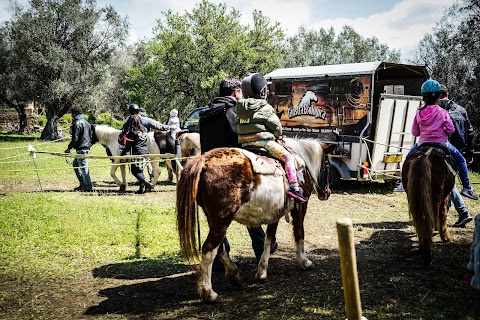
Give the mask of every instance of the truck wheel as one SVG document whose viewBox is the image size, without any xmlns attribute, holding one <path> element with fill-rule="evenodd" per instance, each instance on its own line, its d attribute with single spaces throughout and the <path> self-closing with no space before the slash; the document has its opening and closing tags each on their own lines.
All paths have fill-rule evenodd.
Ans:
<svg viewBox="0 0 480 320">
<path fill-rule="evenodd" d="M 340 174 L 337 169 L 333 166 L 330 166 L 329 175 L 329 186 L 332 190 L 336 184 L 337 186 L 340 179 Z"/>
</svg>

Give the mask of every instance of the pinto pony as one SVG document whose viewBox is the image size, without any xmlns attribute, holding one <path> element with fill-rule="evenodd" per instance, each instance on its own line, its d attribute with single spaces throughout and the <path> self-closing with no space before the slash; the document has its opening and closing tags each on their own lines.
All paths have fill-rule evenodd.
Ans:
<svg viewBox="0 0 480 320">
<path fill-rule="evenodd" d="M 432 259 L 433 243 L 432 237 L 434 230 L 438 230 L 441 238 L 444 243 L 450 241 L 450 237 L 447 227 L 447 206 L 450 194 L 454 186 L 455 176 L 452 172 L 451 165 L 446 163 L 446 155 L 444 150 L 432 145 L 424 144 L 414 153 L 406 159 L 402 169 L 402 181 L 407 194 L 409 210 L 418 238 L 420 252 L 425 263 L 431 263 Z"/>
<path fill-rule="evenodd" d="M 177 185 L 177 225 L 182 253 L 187 260 L 198 260 L 199 254 L 196 245 L 196 223 L 197 219 L 196 204 L 202 207 L 208 221 L 209 233 L 202 247 L 202 254 L 197 273 L 198 278 L 197 285 L 198 292 L 203 301 L 212 302 L 219 296 L 213 291 L 211 281 L 212 263 L 218 252 L 226 271 L 225 275 L 232 282 L 239 281 L 238 269 L 227 254 L 222 241 L 226 234 L 227 229 L 233 220 L 250 227 L 267 224 L 264 250 L 257 269 L 256 277 L 260 282 L 266 279 L 271 247 L 275 242 L 275 235 L 279 219 L 284 217 L 288 220 L 291 212 L 296 249 L 296 261 L 300 268 L 307 269 L 312 268 L 312 263 L 307 257 L 304 250 L 304 220 L 308 201 L 302 204 L 296 203 L 285 193 L 288 188 L 284 174 L 274 175 L 255 173 L 251 160 L 238 148 L 217 148 L 187 161 L 181 173 L 181 177 Z M 308 139 L 286 139 L 285 142 L 287 147 L 294 151 L 306 164 L 304 170 L 298 170 L 299 182 L 307 199 L 315 190 L 319 199 L 327 200 L 330 194 L 328 182 L 329 168 L 327 154 L 335 148 L 335 144 L 324 144 L 318 140 Z"/>
<path fill-rule="evenodd" d="M 121 130 L 105 125 L 94 125 L 94 135 L 92 141 L 92 143 L 98 142 L 104 146 L 109 156 L 120 156 L 120 147 L 118 140 Z M 126 170 L 125 163 L 121 163 L 119 157 L 112 160 L 113 163 L 110 172 L 110 173 L 116 184 L 120 187 L 120 191 L 125 191 L 127 185 Z M 160 154 L 160 150 L 153 137 L 153 132 L 149 132 L 148 135 L 147 145 L 149 154 Z M 154 176 L 152 182 L 153 187 L 156 185 L 160 172 L 159 162 L 154 161 L 151 162 Z M 119 167 L 120 168 L 122 179 L 121 181 L 117 178 L 116 171 Z"/>
</svg>

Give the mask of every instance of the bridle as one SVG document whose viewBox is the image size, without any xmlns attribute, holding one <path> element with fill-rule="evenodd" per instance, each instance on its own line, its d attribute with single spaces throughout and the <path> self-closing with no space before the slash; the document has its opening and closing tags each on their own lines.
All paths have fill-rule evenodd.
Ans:
<svg viewBox="0 0 480 320">
<path fill-rule="evenodd" d="M 320 171 L 319 175 L 318 184 L 320 190 L 325 191 L 329 188 L 330 165 L 330 163 L 328 155 L 324 152 L 322 155 L 322 162 Z"/>
</svg>

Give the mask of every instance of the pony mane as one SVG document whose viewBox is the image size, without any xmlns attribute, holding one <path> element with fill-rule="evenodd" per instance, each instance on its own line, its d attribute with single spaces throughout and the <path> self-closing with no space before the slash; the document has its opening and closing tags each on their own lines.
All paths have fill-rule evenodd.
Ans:
<svg viewBox="0 0 480 320">
<path fill-rule="evenodd" d="M 95 133 L 99 142 L 104 145 L 109 145 L 110 143 L 117 142 L 118 144 L 118 138 L 121 132 L 121 130 L 116 129 L 112 127 L 105 125 L 96 125 L 95 128 Z"/>
<path fill-rule="evenodd" d="M 315 184 L 318 184 L 318 177 L 321 169 L 322 163 L 322 158 L 324 151 L 321 144 L 321 140 L 310 138 L 298 139 L 288 138 L 284 138 L 285 142 L 287 146 L 293 150 L 299 157 L 303 159 L 315 182 Z"/>
</svg>

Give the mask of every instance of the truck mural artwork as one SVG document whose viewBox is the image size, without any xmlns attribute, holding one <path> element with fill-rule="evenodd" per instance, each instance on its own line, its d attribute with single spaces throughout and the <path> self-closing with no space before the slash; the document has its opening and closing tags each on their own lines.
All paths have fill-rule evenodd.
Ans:
<svg viewBox="0 0 480 320">
<path fill-rule="evenodd" d="M 338 145 L 332 160 L 332 180 L 345 179 L 372 180 L 398 179 L 401 175 L 401 166 L 408 151 L 416 141 L 410 130 L 415 112 L 421 103 L 420 90 L 421 84 L 430 77 L 425 66 L 399 64 L 383 62 L 359 63 L 279 69 L 265 75 L 266 79 L 271 82 L 269 86 L 270 94 L 268 100 L 275 110 L 281 121 L 285 136 L 311 137 L 329 141 L 335 141 Z"/>
</svg>

